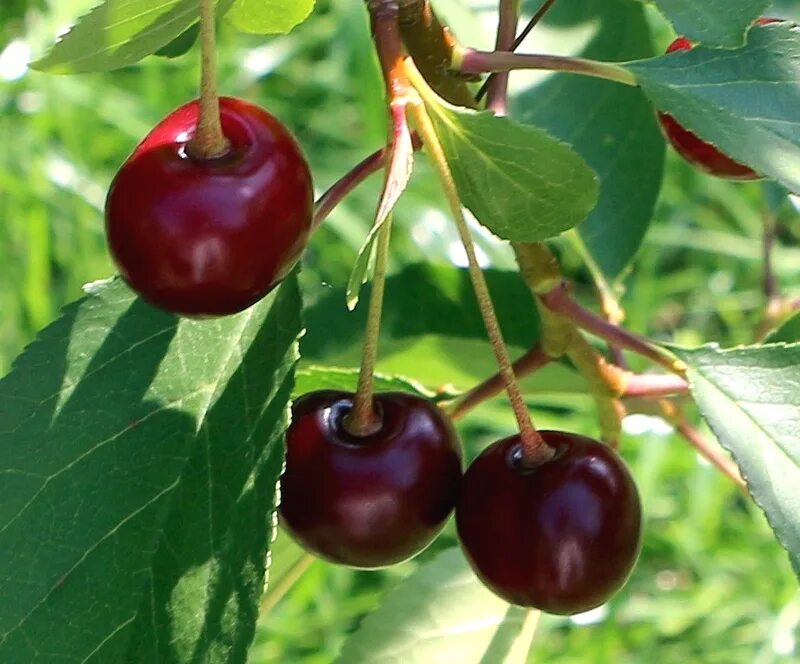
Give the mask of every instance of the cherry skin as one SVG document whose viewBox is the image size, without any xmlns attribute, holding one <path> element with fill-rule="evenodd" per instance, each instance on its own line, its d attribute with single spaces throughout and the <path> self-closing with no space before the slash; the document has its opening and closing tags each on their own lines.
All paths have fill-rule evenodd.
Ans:
<svg viewBox="0 0 800 664">
<path fill-rule="evenodd" d="M 732 159 L 713 146 L 679 124 L 673 116 L 659 111 L 658 117 L 663 133 L 674 148 L 685 160 L 701 170 L 710 174 L 727 179 L 745 181 L 762 179 L 760 175 L 751 168 Z M 679 37 L 672 42 L 667 49 L 667 53 L 687 50 L 691 50 L 695 44 L 684 37 Z M 780 19 L 762 17 L 755 22 L 759 25 L 765 25 L 780 21 Z"/>
<path fill-rule="evenodd" d="M 295 140 L 283 124 L 261 108 L 238 99 L 222 97 L 220 103 L 222 130 L 230 145 L 228 152 L 218 159 L 196 159 L 188 156 L 186 147 L 195 130 L 200 110 L 196 100 L 172 112 L 151 131 L 120 169 L 111 186 L 106 203 L 106 229 L 110 249 L 124 279 L 140 296 L 164 310 L 191 316 L 227 315 L 243 310 L 264 297 L 290 271 L 304 249 L 312 228 L 313 190 L 309 168 Z"/>
<path fill-rule="evenodd" d="M 381 421 L 380 429 L 371 435 L 360 437 L 348 433 L 344 421 L 352 406 L 353 394 L 327 390 L 310 393 L 296 400 L 292 409 L 293 419 L 286 436 L 286 466 L 280 481 L 281 500 L 279 510 L 282 524 L 299 544 L 315 555 L 336 563 L 362 568 L 378 568 L 406 560 L 425 548 L 442 529 L 455 504 L 462 474 L 460 444 L 450 421 L 435 404 L 419 397 L 400 393 L 378 393 L 374 398 Z"/>
<path fill-rule="evenodd" d="M 542 436 L 555 453 L 550 460 L 530 471 L 522 465 L 519 435 L 497 441 L 479 455 L 465 473 L 456 512 L 457 530 L 465 555 L 478 576 L 488 588 L 509 602 L 557 614 L 569 615 L 589 610 L 606 602 L 626 581 L 638 557 L 641 531 L 641 509 L 639 495 L 633 480 L 619 456 L 608 447 L 590 438 L 558 431 L 541 431 Z"/>
</svg>

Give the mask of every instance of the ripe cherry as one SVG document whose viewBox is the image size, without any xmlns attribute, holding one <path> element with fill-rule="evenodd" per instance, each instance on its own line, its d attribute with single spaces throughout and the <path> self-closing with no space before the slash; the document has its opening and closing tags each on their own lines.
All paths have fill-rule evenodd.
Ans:
<svg viewBox="0 0 800 664">
<path fill-rule="evenodd" d="M 374 434 L 360 437 L 349 434 L 344 421 L 352 406 L 353 394 L 337 391 L 317 391 L 299 398 L 293 405 L 293 420 L 286 437 L 286 466 L 280 482 L 281 498 L 279 512 L 284 526 L 302 546 L 314 554 L 333 562 L 363 568 L 376 568 L 403 561 L 425 548 L 441 530 L 456 502 L 462 473 L 460 445 L 451 423 L 435 404 L 419 397 L 400 393 L 379 393 L 373 398 L 382 424 Z"/>
<path fill-rule="evenodd" d="M 754 180 L 761 179 L 760 175 L 751 168 L 732 159 L 713 146 L 679 124 L 673 116 L 659 111 L 658 118 L 665 136 L 680 155 L 687 161 L 699 169 L 716 176 L 734 180 Z M 689 50 L 695 45 L 684 37 L 679 37 L 672 42 L 667 49 L 666 53 Z M 780 19 L 762 17 L 755 22 L 759 25 L 765 25 L 780 21 Z"/>
<path fill-rule="evenodd" d="M 196 100 L 174 111 L 158 124 L 121 167 L 112 184 L 106 203 L 106 229 L 110 248 L 125 281 L 147 301 L 171 312 L 196 316 L 224 315 L 241 311 L 264 297 L 291 269 L 305 247 L 312 225 L 313 195 L 310 171 L 297 143 L 283 124 L 263 109 L 238 99 L 220 98 L 221 128 L 230 145 L 227 153 L 216 159 L 194 159 L 187 154 L 186 146 L 198 123 L 199 105 Z"/>
<path fill-rule="evenodd" d="M 609 447 L 589 438 L 559 431 L 541 431 L 542 436 L 555 453 L 550 460 L 531 470 L 523 467 L 519 435 L 497 441 L 478 456 L 465 473 L 456 513 L 458 535 L 467 558 L 478 576 L 488 588 L 511 603 L 537 608 L 550 613 L 570 615 L 598 607 L 623 586 L 634 565 L 640 548 L 641 508 L 637 489 L 622 460 Z"/>
</svg>

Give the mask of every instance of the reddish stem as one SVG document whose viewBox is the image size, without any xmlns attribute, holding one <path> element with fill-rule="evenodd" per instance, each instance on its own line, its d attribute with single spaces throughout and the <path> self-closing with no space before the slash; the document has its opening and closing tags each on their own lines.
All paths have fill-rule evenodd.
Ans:
<svg viewBox="0 0 800 664">
<path fill-rule="evenodd" d="M 518 20 L 517 0 L 499 0 L 499 20 L 496 41 L 496 51 L 508 51 L 512 49 L 516 35 Z M 506 115 L 507 111 L 509 74 L 505 72 L 496 75 L 488 84 L 487 107 L 497 115 Z"/>
<path fill-rule="evenodd" d="M 502 393 L 505 386 L 502 375 L 498 372 L 475 387 L 461 397 L 458 401 L 449 411 L 450 418 L 455 421 L 463 417 L 480 404 Z M 541 346 L 537 344 L 514 362 L 512 367 L 517 378 L 522 379 L 551 362 L 551 358 L 542 350 Z"/>
<path fill-rule="evenodd" d="M 613 344 L 641 355 L 668 369 L 670 372 L 682 375 L 685 371 L 683 364 L 652 345 L 645 339 L 609 322 L 583 307 L 569 296 L 569 288 L 566 282 L 551 291 L 539 296 L 542 302 L 553 311 L 567 317 L 580 327 Z"/>
<path fill-rule="evenodd" d="M 371 175 L 380 171 L 385 167 L 389 149 L 385 147 L 376 151 L 361 161 L 327 190 L 317 201 L 314 219 L 314 228 L 325 220 L 340 202 Z M 421 149 L 423 143 L 416 132 L 412 132 L 412 142 L 415 150 Z"/>
<path fill-rule="evenodd" d="M 554 4 L 556 0 L 546 0 L 522 31 L 516 38 L 511 46 L 508 50 L 514 52 L 521 44 L 544 17 Z M 480 102 L 486 94 L 492 82 L 498 74 L 492 73 L 486 79 L 476 95 L 476 101 Z"/>
<path fill-rule="evenodd" d="M 676 424 L 677 431 L 705 458 L 734 482 L 743 492 L 748 493 L 747 486 L 741 475 L 738 467 L 724 452 L 720 447 L 709 440 L 698 430 L 684 420 Z"/>
<path fill-rule="evenodd" d="M 625 381 L 625 389 L 622 396 L 627 398 L 646 397 L 661 397 L 678 394 L 686 394 L 689 390 L 688 383 L 679 376 L 671 374 L 632 374 L 626 374 Z"/>
</svg>

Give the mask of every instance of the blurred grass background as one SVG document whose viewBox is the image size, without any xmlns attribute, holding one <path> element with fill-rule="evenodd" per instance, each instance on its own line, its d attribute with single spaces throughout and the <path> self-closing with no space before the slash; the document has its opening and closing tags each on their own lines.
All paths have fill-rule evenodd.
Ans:
<svg viewBox="0 0 800 664">
<path fill-rule="evenodd" d="M 66 78 L 44 76 L 25 67 L 93 0 L 4 0 L 0 8 L 0 372 L 7 372 L 15 356 L 65 303 L 81 296 L 81 285 L 114 272 L 104 245 L 102 211 L 105 192 L 116 168 L 136 143 L 160 117 L 195 94 L 198 72 L 195 52 L 173 61 L 154 58 L 121 72 Z M 757 664 L 800 661 L 797 646 L 800 598 L 786 555 L 775 542 L 759 511 L 655 418 L 630 418 L 623 448 L 641 488 L 648 518 L 643 556 L 626 590 L 605 608 L 571 620 L 544 619 L 530 661 L 567 663 L 622 662 Z M 624 302 L 632 329 L 691 345 L 714 339 L 725 345 L 752 342 L 765 310 L 761 269 L 761 226 L 770 198 L 760 184 L 734 185 L 697 174 L 671 154 L 653 228 L 627 283 Z M 222 30 L 220 67 L 224 94 L 244 96 L 269 108 L 295 131 L 309 158 L 319 192 L 383 141 L 385 129 L 382 89 L 371 53 L 363 3 L 352 0 L 319 0 L 315 16 L 287 37 L 266 40 Z M 290 591 L 261 618 L 252 663 L 322 664 L 333 661 L 342 642 L 368 610 L 379 604 L 382 591 L 413 568 L 413 562 L 385 572 L 354 572 L 315 561 Z M 372 216 L 378 182 L 374 179 L 347 200 L 316 235 L 305 259 L 304 282 L 309 303 L 344 283 Z M 393 269 L 426 259 L 460 260 L 453 233 L 439 209 L 440 198 L 423 162 L 418 162 L 418 174 L 398 210 L 392 260 Z M 800 295 L 800 229 L 796 210 L 781 199 L 775 267 L 781 289 Z M 540 425 L 594 432 L 593 412 L 586 400 L 571 396 L 534 404 Z M 470 455 L 508 430 L 509 414 L 501 404 L 490 404 L 465 422 L 462 431 Z M 485 237 L 480 242 L 488 264 L 511 267 L 509 251 Z M 559 247 L 566 270 L 582 285 L 589 282 L 578 258 L 567 244 Z M 670 41 L 670 30 L 653 13 L 653 23 L 662 45 Z M 464 1 L 440 0 L 450 16 L 464 12 Z M 799 15 L 797 2 L 784 2 L 781 16 Z M 449 529 L 435 548 L 454 544 Z M 494 3 L 478 3 L 489 12 Z"/>
</svg>

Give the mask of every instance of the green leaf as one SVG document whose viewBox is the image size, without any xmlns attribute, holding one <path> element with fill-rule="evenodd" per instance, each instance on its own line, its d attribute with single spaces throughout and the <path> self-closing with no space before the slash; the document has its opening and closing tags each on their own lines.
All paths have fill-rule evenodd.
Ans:
<svg viewBox="0 0 800 664">
<path fill-rule="evenodd" d="M 746 47 L 733 51 L 702 47 L 625 65 L 634 73 L 645 92 L 659 110 L 672 114 L 683 125 L 733 158 L 778 181 L 794 192 L 800 192 L 800 125 L 797 121 L 797 109 L 800 104 L 800 34 L 787 23 L 752 28 Z"/>
<path fill-rule="evenodd" d="M 0 596 L 15 600 L 0 602 L 0 662 L 31 662 L 43 659 L 103 662 L 243 662 L 254 631 L 273 522 L 276 483 L 281 467 L 298 332 L 300 300 L 294 276 L 267 298 L 241 315 L 205 321 L 181 320 L 138 301 L 119 279 L 94 286 L 89 296 L 73 305 L 26 350 L 0 385 L 0 496 Z"/>
<path fill-rule="evenodd" d="M 182 56 L 190 50 L 198 38 L 200 26 L 198 22 L 187 29 L 180 35 L 153 54 L 158 56 L 172 59 Z"/>
<path fill-rule="evenodd" d="M 733 455 L 740 468 L 754 499 L 764 511 L 779 540 L 788 551 L 796 572 L 800 575 L 800 344 L 788 345 L 778 344 L 725 350 L 710 346 L 693 350 L 672 349 L 689 367 L 689 378 L 692 392 L 703 415 L 720 441 Z"/>
<path fill-rule="evenodd" d="M 286 34 L 310 16 L 315 4 L 315 0 L 234 0 L 233 5 L 226 16 L 236 28 L 244 32 L 258 34 Z"/>
<path fill-rule="evenodd" d="M 771 5 L 771 0 L 697 0 L 655 0 L 655 3 L 666 17 L 672 22 L 677 32 L 692 40 L 714 46 L 733 48 L 741 46 L 744 42 L 745 30 Z"/>
<path fill-rule="evenodd" d="M 800 313 L 797 313 L 786 321 L 769 335 L 765 341 L 767 343 L 776 343 L 781 342 L 792 343 L 800 341 Z"/>
<path fill-rule="evenodd" d="M 371 664 L 378 662 L 405 664 L 430 664 L 436 662 L 457 662 L 461 664 L 484 664 L 489 663 L 524 664 L 532 642 L 536 623 L 533 611 L 509 605 L 485 588 L 474 575 L 458 548 L 445 550 L 430 562 L 422 565 L 386 595 L 382 605 L 369 615 L 345 643 L 338 660 L 339 664 Z"/>
<path fill-rule="evenodd" d="M 449 337 L 486 340 L 486 331 L 474 294 L 467 269 L 435 264 L 412 264 L 387 278 L 385 305 L 382 318 L 381 341 L 408 339 L 425 335 L 440 335 Z M 305 360 L 324 360 L 342 349 L 360 351 L 359 341 L 362 337 L 367 314 L 365 306 L 349 313 L 344 305 L 341 290 L 331 290 L 304 313 L 308 333 L 301 340 L 302 355 Z M 529 291 L 517 273 L 488 269 L 485 273 L 505 339 L 510 344 L 528 348 L 538 338 L 538 317 Z"/>
<path fill-rule="evenodd" d="M 586 247 L 603 272 L 610 277 L 616 277 L 627 267 L 639 248 L 649 227 L 661 183 L 665 149 L 652 107 L 640 90 L 588 77 L 554 75 L 512 99 L 512 112 L 516 119 L 542 127 L 559 139 L 571 144 L 601 178 L 598 204 L 577 229 Z M 548 25 L 559 30 L 558 51 L 604 61 L 632 60 L 653 55 L 654 49 L 649 28 L 642 8 L 628 0 L 585 0 L 578 3 L 557 3 L 547 16 Z M 592 26 L 592 35 L 587 44 L 584 26 Z M 591 100 L 592 112 L 586 111 L 586 100 Z"/>
<path fill-rule="evenodd" d="M 58 41 L 47 55 L 33 64 L 32 68 L 54 74 L 71 74 L 112 70 L 133 64 L 165 47 L 178 38 L 198 20 L 198 0 L 106 0 L 83 17 Z M 218 0 L 220 14 L 225 11 L 231 0 Z"/>
<path fill-rule="evenodd" d="M 456 107 L 442 101 L 428 105 L 429 112 L 441 142 L 463 203 L 482 224 L 502 239 L 520 242 L 534 242 L 551 238 L 581 222 L 596 205 L 598 194 L 598 184 L 595 174 L 582 158 L 566 144 L 553 138 L 541 129 L 517 123 L 508 118 Z"/>
<path fill-rule="evenodd" d="M 337 390 L 354 392 L 358 385 L 359 369 L 311 365 L 302 368 L 297 371 L 294 395 L 298 396 L 315 390 Z M 375 389 L 381 392 L 396 391 L 411 393 L 426 398 L 431 399 L 453 396 L 453 394 L 443 394 L 430 390 L 416 381 L 401 376 L 376 373 L 374 377 Z"/>
</svg>

